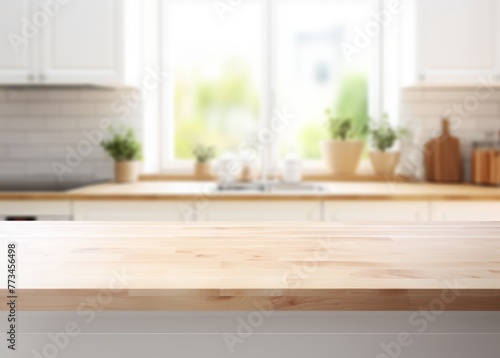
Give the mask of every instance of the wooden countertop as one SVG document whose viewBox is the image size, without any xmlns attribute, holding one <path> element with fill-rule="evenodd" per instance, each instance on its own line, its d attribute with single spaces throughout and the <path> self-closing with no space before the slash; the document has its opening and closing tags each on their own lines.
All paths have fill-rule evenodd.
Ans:
<svg viewBox="0 0 500 358">
<path fill-rule="evenodd" d="M 0 192 L 0 200 L 197 200 L 208 198 L 215 200 L 411 200 L 419 201 L 426 200 L 469 200 L 500 201 L 500 188 L 484 187 L 464 184 L 454 185 L 419 183 L 401 183 L 349 182 L 321 183 L 327 190 L 323 192 L 285 192 L 265 193 L 255 192 L 221 193 L 214 190 L 216 184 L 212 182 L 180 182 L 143 181 L 132 184 L 118 184 L 110 183 L 94 185 L 62 193 L 52 192 Z"/>
<path fill-rule="evenodd" d="M 18 280 L 18 306 L 24 310 L 75 310 L 92 303 L 98 310 L 354 310 L 500 310 L 500 223 L 351 224 L 335 223 L 247 223 L 243 224 L 165 223 L 151 223 L 0 222 L 1 255 L 0 260 L 0 294 L 6 298 L 6 242 L 17 242 Z"/>
</svg>

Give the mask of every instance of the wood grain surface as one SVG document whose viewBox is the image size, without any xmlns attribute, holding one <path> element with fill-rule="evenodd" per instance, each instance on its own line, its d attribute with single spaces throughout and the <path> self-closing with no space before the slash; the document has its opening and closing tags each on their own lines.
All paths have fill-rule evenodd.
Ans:
<svg viewBox="0 0 500 358">
<path fill-rule="evenodd" d="M 129 184 L 121 184 L 109 183 L 94 185 L 62 193 L 52 192 L 0 192 L 0 206 L 2 200 L 79 200 L 83 201 L 102 200 L 121 200 L 125 201 L 140 200 L 202 200 L 206 198 L 213 200 L 229 201 L 254 200 L 360 200 L 402 200 L 406 201 L 441 200 L 465 200 L 500 201 L 500 188 L 460 184 L 403 183 L 389 180 L 383 183 L 359 182 L 318 183 L 324 186 L 325 192 L 303 192 L 299 191 L 262 193 L 258 192 L 237 192 L 223 193 L 214 191 L 215 182 L 173 182 L 145 181 Z"/>
<path fill-rule="evenodd" d="M 92 306 L 96 310 L 395 310 L 500 310 L 500 223 L 410 223 L 406 224 L 330 223 L 251 223 L 239 224 L 217 223 L 120 223 L 34 222 L 30 223 L 0 222 L 0 274 L 6 278 L 6 242 L 17 242 L 18 278 L 18 310 L 84 310 Z M 0 281 L 0 295 L 7 297 L 6 280 Z"/>
</svg>

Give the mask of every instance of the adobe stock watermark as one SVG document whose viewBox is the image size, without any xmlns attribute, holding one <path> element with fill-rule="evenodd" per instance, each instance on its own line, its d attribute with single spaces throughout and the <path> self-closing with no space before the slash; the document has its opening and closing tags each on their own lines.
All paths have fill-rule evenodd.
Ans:
<svg viewBox="0 0 500 358">
<path fill-rule="evenodd" d="M 273 117 L 268 125 L 260 129 L 253 140 L 248 140 L 241 143 L 237 150 L 235 159 L 225 167 L 216 169 L 214 173 L 217 179 L 217 185 L 222 186 L 227 185 L 242 168 L 244 161 L 250 162 L 257 159 L 262 150 L 275 141 L 279 134 L 285 131 L 295 117 L 293 114 L 288 112 L 286 108 L 275 111 Z M 182 204 L 179 208 L 184 221 L 189 221 L 194 219 L 195 215 L 207 209 L 211 198 L 219 194 L 218 191 L 213 192 L 213 184 L 209 183 L 203 187 L 201 191 L 195 194 L 195 198 L 191 204 Z"/>
<path fill-rule="evenodd" d="M 64 5 L 66 5 L 73 0 L 44 0 L 35 2 L 39 6 L 39 10 L 35 12 L 31 18 L 23 17 L 21 28 L 19 33 L 14 32 L 10 32 L 7 34 L 7 38 L 11 46 L 17 54 L 23 45 L 27 45 L 29 41 L 38 36 L 40 30 L 48 26 L 52 18 L 56 17 L 60 12 Z"/>
<path fill-rule="evenodd" d="M 405 331 L 399 333 L 395 341 L 387 342 L 382 342 L 380 345 L 382 352 L 377 355 L 376 358 L 398 358 L 402 356 L 404 349 L 409 347 L 413 342 L 412 334 L 422 334 L 426 332 L 430 324 L 436 321 L 439 316 L 445 311 L 447 305 L 452 304 L 461 295 L 460 288 L 466 288 L 466 286 L 460 286 L 457 279 L 452 282 L 447 280 L 443 282 L 447 288 L 442 291 L 440 296 L 430 301 L 427 307 L 422 307 L 419 311 L 411 313 L 408 324 L 417 331 L 413 333 Z"/>
<path fill-rule="evenodd" d="M 224 333 L 222 337 L 230 353 L 234 354 L 236 350 L 237 346 L 241 345 L 254 334 L 255 331 L 264 324 L 265 320 L 273 315 L 276 305 L 274 301 L 277 298 L 283 297 L 284 292 L 280 289 L 272 290 L 269 298 L 263 301 L 253 301 L 256 310 L 249 312 L 245 318 L 241 317 L 237 317 L 237 327 L 234 333 Z M 282 277 L 283 281 L 291 284 L 287 291 L 288 296 L 293 295 L 293 291 L 299 289 L 305 280 L 309 279 L 313 273 L 317 271 L 319 262 L 328 260 L 335 251 L 346 246 L 351 246 L 346 243 L 337 244 L 331 238 L 321 239 L 317 249 L 309 256 L 304 259 L 300 264 L 294 265 L 289 269 L 283 272 Z"/>
<path fill-rule="evenodd" d="M 83 131 L 83 138 L 74 148 L 70 146 L 65 147 L 66 153 L 64 162 L 55 161 L 51 163 L 51 167 L 59 182 L 64 181 L 64 175 L 72 173 L 83 161 L 87 157 L 92 153 L 94 149 L 100 145 L 113 124 L 113 120 L 105 118 L 100 121 L 99 128 Z M 157 89 L 160 84 L 168 77 L 168 73 L 161 72 L 157 69 L 148 68 L 142 82 L 140 87 L 135 89 L 128 95 L 125 94 L 111 103 L 111 111 L 116 115 L 118 120 L 125 121 L 131 114 L 133 109 L 138 108 L 141 103 L 145 101 L 149 93 Z"/>
<path fill-rule="evenodd" d="M 215 10 L 221 21 L 225 20 L 226 13 L 231 12 L 232 12 L 245 1 L 243 0 L 220 0 L 218 1 L 213 1 L 213 3 L 212 4 Z"/>
<path fill-rule="evenodd" d="M 489 100 L 495 91 L 493 74 L 487 78 L 480 78 L 476 87 L 473 92 L 463 98 L 461 102 L 454 103 L 451 107 L 447 109 L 442 113 L 442 117 L 449 119 L 450 128 L 459 129 L 464 121 L 470 118 L 478 109 L 483 101 Z M 423 164 L 424 157 L 432 154 L 424 143 L 416 143 L 415 147 L 406 155 L 402 159 L 400 167 L 404 172 L 413 173 Z M 432 137 L 438 137 L 441 132 L 441 127 L 437 125 L 433 130 Z M 393 185 L 399 181 L 392 177 L 388 182 Z"/>
<path fill-rule="evenodd" d="M 394 0 L 388 4 L 387 8 L 376 11 L 371 15 L 372 20 L 367 22 L 364 26 L 364 28 L 356 27 L 356 32 L 352 41 L 352 43 L 342 42 L 341 47 L 344 56 L 348 63 L 351 63 L 353 55 L 356 55 L 361 53 L 363 49 L 367 48 L 370 44 L 372 40 L 378 36 L 382 28 L 386 28 L 391 22 L 394 16 L 398 15 L 402 10 L 402 5 L 401 0 Z"/>
<path fill-rule="evenodd" d="M 72 340 L 82 333 L 82 326 L 91 324 L 94 320 L 96 316 L 96 312 L 101 310 L 110 305 L 116 295 L 121 293 L 135 277 L 128 275 L 123 268 L 121 272 L 113 271 L 113 277 L 108 281 L 107 289 L 101 291 L 94 297 L 89 297 L 78 306 L 76 314 L 84 322 L 79 323 L 75 321 L 68 321 L 64 327 L 63 331 L 56 333 L 49 333 L 47 336 L 50 342 L 45 344 L 40 351 L 32 348 L 31 352 L 33 358 L 55 358 L 68 347 Z"/>
</svg>

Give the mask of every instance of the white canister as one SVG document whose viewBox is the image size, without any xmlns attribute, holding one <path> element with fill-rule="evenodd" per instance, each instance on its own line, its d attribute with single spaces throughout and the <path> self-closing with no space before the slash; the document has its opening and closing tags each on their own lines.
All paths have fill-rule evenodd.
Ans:
<svg viewBox="0 0 500 358">
<path fill-rule="evenodd" d="M 284 182 L 289 183 L 298 183 L 302 181 L 302 162 L 298 156 L 295 151 L 290 151 L 284 160 L 283 177 Z"/>
<path fill-rule="evenodd" d="M 224 186 L 228 184 L 232 183 L 238 180 L 241 174 L 242 168 L 241 162 L 234 154 L 230 153 L 226 153 L 219 159 L 215 167 L 215 173 L 219 181 L 219 185 Z"/>
</svg>

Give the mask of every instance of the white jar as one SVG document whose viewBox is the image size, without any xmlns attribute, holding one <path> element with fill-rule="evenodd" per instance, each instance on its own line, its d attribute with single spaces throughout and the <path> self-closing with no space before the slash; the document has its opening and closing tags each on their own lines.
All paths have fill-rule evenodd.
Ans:
<svg viewBox="0 0 500 358">
<path fill-rule="evenodd" d="M 302 181 L 302 163 L 295 151 L 290 151 L 284 160 L 283 177 L 284 182 L 289 183 L 298 183 Z"/>
</svg>

